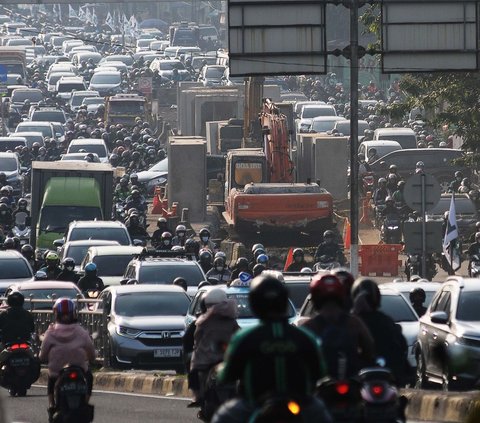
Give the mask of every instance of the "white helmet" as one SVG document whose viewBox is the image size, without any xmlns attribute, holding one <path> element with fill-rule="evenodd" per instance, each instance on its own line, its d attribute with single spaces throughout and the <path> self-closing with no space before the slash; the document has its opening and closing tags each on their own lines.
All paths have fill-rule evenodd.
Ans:
<svg viewBox="0 0 480 423">
<path fill-rule="evenodd" d="M 205 306 L 207 307 L 212 306 L 218 304 L 227 300 L 227 297 L 225 291 L 221 289 L 217 288 L 210 290 L 205 297 Z"/>
</svg>

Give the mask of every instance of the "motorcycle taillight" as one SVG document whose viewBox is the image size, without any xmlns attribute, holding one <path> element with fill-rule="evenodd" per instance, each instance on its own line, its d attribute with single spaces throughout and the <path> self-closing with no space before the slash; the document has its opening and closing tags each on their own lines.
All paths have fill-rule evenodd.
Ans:
<svg viewBox="0 0 480 423">
<path fill-rule="evenodd" d="M 349 393 L 350 389 L 350 387 L 348 383 L 342 382 L 338 382 L 335 387 L 336 391 L 339 395 L 346 395 Z"/>
<path fill-rule="evenodd" d="M 72 380 L 77 380 L 78 376 L 78 373 L 74 371 L 73 371 L 68 374 L 68 378 Z"/>
<path fill-rule="evenodd" d="M 28 349 L 29 347 L 29 345 L 25 343 L 21 343 L 19 344 L 13 344 L 10 346 L 10 350 L 15 351 L 15 350 L 24 349 Z"/>
<path fill-rule="evenodd" d="M 371 390 L 375 396 L 381 396 L 384 392 L 384 386 L 382 385 L 373 385 L 371 388 Z"/>
</svg>

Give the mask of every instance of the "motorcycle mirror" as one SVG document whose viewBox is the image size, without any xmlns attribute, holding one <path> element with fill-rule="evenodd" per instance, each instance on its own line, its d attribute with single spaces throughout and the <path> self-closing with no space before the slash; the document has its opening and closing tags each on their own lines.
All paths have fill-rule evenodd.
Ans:
<svg viewBox="0 0 480 423">
<path fill-rule="evenodd" d="M 53 245 L 58 248 L 62 247 L 63 246 L 65 242 L 63 238 L 62 239 L 58 239 L 53 241 Z"/>
</svg>

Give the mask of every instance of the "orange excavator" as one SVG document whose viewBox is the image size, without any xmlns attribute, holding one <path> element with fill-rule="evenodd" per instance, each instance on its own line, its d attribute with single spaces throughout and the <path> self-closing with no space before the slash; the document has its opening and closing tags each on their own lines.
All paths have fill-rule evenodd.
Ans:
<svg viewBox="0 0 480 423">
<path fill-rule="evenodd" d="M 224 217 L 228 225 L 234 228 L 236 232 L 280 232 L 288 230 L 313 234 L 333 227 L 333 199 L 330 193 L 315 183 L 295 183 L 294 165 L 290 157 L 289 134 L 286 118 L 270 100 L 264 100 L 263 108 L 260 117 L 263 136 L 263 148 L 243 148 L 228 151 L 226 165 L 226 193 Z"/>
</svg>

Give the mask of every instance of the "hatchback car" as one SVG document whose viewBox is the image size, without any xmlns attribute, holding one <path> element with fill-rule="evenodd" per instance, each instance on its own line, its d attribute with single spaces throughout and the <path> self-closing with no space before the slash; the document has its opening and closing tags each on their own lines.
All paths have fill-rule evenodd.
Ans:
<svg viewBox="0 0 480 423">
<path fill-rule="evenodd" d="M 416 352 L 418 365 L 417 370 L 417 387 L 424 388 L 431 383 L 441 385 L 444 390 L 468 389 L 478 385 L 480 381 L 480 309 L 479 305 L 480 291 L 480 280 L 452 276 L 447 279 L 433 299 L 426 313 L 420 320 L 420 328 Z"/>
<path fill-rule="evenodd" d="M 31 281 L 34 275 L 31 267 L 27 260 L 16 250 L 8 250 L 4 251 L 0 251 L 0 295 L 4 294 L 6 289 L 13 283 L 21 283 Z"/>
<path fill-rule="evenodd" d="M 83 296 L 80 290 L 75 283 L 53 280 L 55 281 L 37 281 L 11 284 L 6 290 L 5 297 L 14 292 L 20 292 L 25 298 L 24 309 L 47 310 L 51 310 L 54 303 L 58 298 L 82 299 Z M 43 300 L 40 302 L 33 302 L 29 300 Z"/>
<path fill-rule="evenodd" d="M 73 258 L 75 262 L 75 270 L 78 271 L 80 270 L 80 266 L 88 251 L 90 247 L 97 246 L 110 246 L 121 245 L 116 241 L 103 240 L 91 239 L 86 239 L 84 240 L 70 241 L 65 243 L 63 246 L 58 249 L 58 253 L 61 260 L 62 259 L 68 257 Z"/>
<path fill-rule="evenodd" d="M 424 307 L 428 307 L 430 304 L 433 298 L 438 291 L 442 284 L 438 282 L 419 282 L 398 282 L 386 283 L 382 284 L 382 289 L 388 289 L 395 290 L 399 292 L 404 296 L 406 300 L 410 302 L 410 293 L 413 289 L 418 288 L 425 290 L 426 298 L 424 303 Z"/>
<path fill-rule="evenodd" d="M 126 226 L 121 222 L 117 221 L 100 221 L 95 220 L 91 221 L 75 221 L 70 223 L 65 238 L 64 237 L 65 242 L 71 241 L 91 239 L 95 239 L 116 241 L 121 245 L 132 245 L 132 242 Z M 61 241 L 58 246 L 62 245 Z"/>
<path fill-rule="evenodd" d="M 99 139 L 93 138 L 87 138 L 83 139 L 75 139 L 71 141 L 69 145 L 67 150 L 67 154 L 73 153 L 77 153 L 82 152 L 83 149 L 87 153 L 93 153 L 97 154 L 100 159 L 101 163 L 108 163 L 108 150 L 104 140 L 100 138 Z"/>
<path fill-rule="evenodd" d="M 110 317 L 108 323 L 108 339 L 111 365 L 115 367 L 133 367 L 152 366 L 165 369 L 171 369 L 184 373 L 182 340 L 185 332 L 185 318 L 191 300 L 182 288 L 172 285 L 128 285 L 108 287 L 101 293 L 100 298 L 104 302 L 98 304 L 97 308 L 101 309 L 105 306 Z"/>
</svg>

